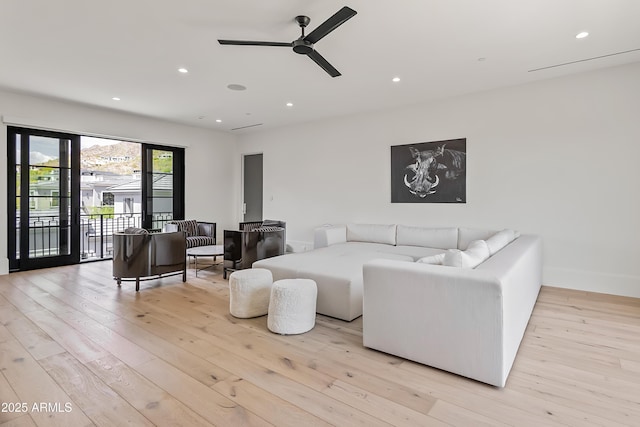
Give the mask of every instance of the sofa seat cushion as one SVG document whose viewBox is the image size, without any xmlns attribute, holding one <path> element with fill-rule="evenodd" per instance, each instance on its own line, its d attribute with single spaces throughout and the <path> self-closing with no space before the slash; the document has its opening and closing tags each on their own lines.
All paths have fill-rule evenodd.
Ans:
<svg viewBox="0 0 640 427">
<path fill-rule="evenodd" d="M 394 246 L 380 243 L 372 243 L 356 242 L 352 241 L 352 242 L 339 243 L 314 250 L 314 252 L 319 251 L 318 253 L 322 256 L 348 256 L 365 252 L 378 252 L 383 253 L 393 251 Z"/>
<path fill-rule="evenodd" d="M 302 278 L 311 279 L 317 283 L 318 290 L 317 303 L 317 313 L 350 321 L 362 315 L 362 268 L 365 263 L 374 259 L 386 259 L 413 262 L 414 258 L 406 255 L 383 252 L 382 248 L 390 248 L 390 245 L 367 244 L 356 242 L 347 242 L 313 250 L 309 252 L 293 253 L 257 261 L 253 264 L 253 268 L 266 268 L 272 272 L 274 280 Z"/>
<path fill-rule="evenodd" d="M 418 259 L 435 255 L 440 254 L 446 251 L 442 249 L 428 247 L 408 246 L 396 246 L 394 247 L 388 247 L 385 252 L 391 254 L 407 256 L 411 257 L 413 261 L 417 261 Z"/>
<path fill-rule="evenodd" d="M 363 263 L 376 258 L 408 261 L 413 262 L 414 258 L 408 255 L 386 252 L 380 248 L 392 248 L 388 245 L 364 244 L 356 242 L 348 242 L 314 250 L 309 252 L 293 253 L 258 261 L 254 265 L 267 263 L 271 266 L 282 271 L 318 272 L 329 275 L 342 276 L 361 275 Z M 280 277 L 274 273 L 274 280 L 288 277 Z"/>
<path fill-rule="evenodd" d="M 416 260 L 416 263 L 419 263 L 435 265 L 443 265 L 444 259 L 446 255 L 444 252 L 439 254 L 425 257 Z"/>
</svg>

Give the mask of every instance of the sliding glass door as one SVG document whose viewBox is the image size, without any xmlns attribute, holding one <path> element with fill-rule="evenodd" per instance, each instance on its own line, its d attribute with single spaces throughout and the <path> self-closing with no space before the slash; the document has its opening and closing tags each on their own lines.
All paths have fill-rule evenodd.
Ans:
<svg viewBox="0 0 640 427">
<path fill-rule="evenodd" d="M 76 263 L 80 259 L 79 242 L 79 174 L 80 157 L 78 136 L 63 133 L 14 128 L 9 128 L 8 136 L 9 228 L 9 248 L 10 270 L 24 270 Z"/>
</svg>

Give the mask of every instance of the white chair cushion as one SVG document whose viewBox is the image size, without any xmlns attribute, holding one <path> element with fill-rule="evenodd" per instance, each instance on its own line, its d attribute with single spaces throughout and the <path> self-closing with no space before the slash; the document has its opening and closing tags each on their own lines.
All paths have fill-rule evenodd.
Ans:
<svg viewBox="0 0 640 427">
<path fill-rule="evenodd" d="M 381 224 L 347 224 L 347 229 L 346 233 L 347 241 L 350 242 L 354 241 L 361 242 L 380 243 L 392 245 L 396 245 L 396 225 L 394 224 L 389 225 Z"/>
<path fill-rule="evenodd" d="M 417 246 L 444 249 L 448 249 L 457 248 L 458 238 L 458 228 L 428 228 L 397 225 L 397 236 L 396 245 Z"/>
<path fill-rule="evenodd" d="M 443 265 L 463 268 L 474 268 L 489 258 L 490 254 L 486 241 L 482 240 L 477 240 L 470 243 L 465 251 L 462 251 L 458 249 L 451 249 L 446 252 L 443 262 Z"/>
</svg>

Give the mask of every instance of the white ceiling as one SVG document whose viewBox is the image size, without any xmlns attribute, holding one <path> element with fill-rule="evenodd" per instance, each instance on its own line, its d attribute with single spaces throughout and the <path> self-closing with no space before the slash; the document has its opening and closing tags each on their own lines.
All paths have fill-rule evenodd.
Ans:
<svg viewBox="0 0 640 427">
<path fill-rule="evenodd" d="M 245 132 L 347 114 L 384 109 L 611 66 L 640 61 L 640 0 L 361 0 L 179 0 L 1 0 L 0 7 L 0 87 L 226 131 L 259 123 L 264 125 L 234 132 Z M 285 47 L 220 46 L 217 38 L 291 42 L 301 33 L 293 19 L 297 14 L 311 17 L 307 33 L 346 4 L 358 14 L 316 44 L 316 49 L 344 75 L 333 79 L 311 60 Z M 228 84 L 246 85 L 247 91 L 229 91 Z M 578 40 L 574 35 L 587 30 L 591 36 Z M 567 65 L 535 71 L 531 70 L 574 62 Z M 189 74 L 177 73 L 179 67 L 188 68 Z M 392 84 L 394 75 L 403 80 Z"/>
</svg>

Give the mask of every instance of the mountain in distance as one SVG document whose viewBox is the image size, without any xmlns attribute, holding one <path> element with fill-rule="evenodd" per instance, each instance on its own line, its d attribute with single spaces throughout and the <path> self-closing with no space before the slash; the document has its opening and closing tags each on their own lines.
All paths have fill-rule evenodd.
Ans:
<svg viewBox="0 0 640 427">
<path fill-rule="evenodd" d="M 29 163 L 33 165 L 45 164 L 53 160 L 55 160 L 53 157 L 46 155 L 38 151 L 32 151 L 28 154 L 30 155 Z M 20 154 L 18 152 L 17 158 L 19 158 Z"/>
<path fill-rule="evenodd" d="M 141 170 L 141 145 L 137 143 L 124 142 L 120 142 L 112 145 L 96 145 L 86 148 L 81 151 L 81 170 L 100 171 L 114 173 L 120 175 L 132 175 L 135 170 Z"/>
</svg>

